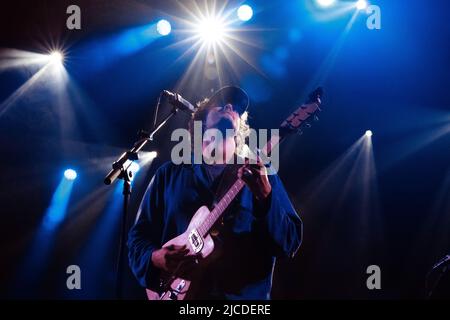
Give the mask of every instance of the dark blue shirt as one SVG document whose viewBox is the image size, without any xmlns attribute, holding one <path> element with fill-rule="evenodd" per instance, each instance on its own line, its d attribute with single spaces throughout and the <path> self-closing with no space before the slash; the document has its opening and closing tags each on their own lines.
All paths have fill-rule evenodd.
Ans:
<svg viewBox="0 0 450 320">
<path fill-rule="evenodd" d="M 246 185 L 224 214 L 223 227 L 215 241 L 220 248 L 221 255 L 204 273 L 202 284 L 203 298 L 240 299 L 270 299 L 273 271 L 276 258 L 282 256 L 293 257 L 300 246 L 302 233 L 302 222 L 292 205 L 278 176 L 270 174 L 269 179 L 273 190 L 264 209 L 260 206 Z M 152 265 L 151 258 L 152 252 L 160 248 L 168 241 L 185 231 L 197 209 L 203 205 L 211 207 L 214 200 L 213 186 L 214 184 L 204 165 L 188 164 L 176 165 L 169 162 L 159 168 L 150 183 L 141 204 L 135 224 L 130 230 L 128 242 L 130 266 L 141 286 L 155 290 L 159 283 L 159 270 Z"/>
</svg>

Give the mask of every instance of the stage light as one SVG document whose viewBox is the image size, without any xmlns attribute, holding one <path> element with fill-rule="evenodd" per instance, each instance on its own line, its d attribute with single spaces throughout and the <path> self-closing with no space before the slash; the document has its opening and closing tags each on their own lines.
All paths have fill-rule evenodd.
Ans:
<svg viewBox="0 0 450 320">
<path fill-rule="evenodd" d="M 334 5 L 335 0 L 316 0 L 316 1 L 320 6 L 324 7 L 328 7 L 332 5 L 333 3 Z"/>
<path fill-rule="evenodd" d="M 248 28 L 239 19 L 238 12 L 239 6 L 231 6 L 228 1 L 202 1 L 198 5 L 190 6 L 183 1 L 177 1 L 187 14 L 183 14 L 188 18 L 178 18 L 180 30 L 189 35 L 176 44 L 183 45 L 186 49 L 177 60 L 190 56 L 192 60 L 176 86 L 187 90 L 194 89 L 202 91 L 211 90 L 210 81 L 218 81 L 219 86 L 225 85 L 241 72 L 240 68 L 245 64 L 253 68 L 260 73 L 264 73 L 259 68 L 255 55 L 249 52 L 249 47 L 260 48 L 260 42 L 250 39 L 250 31 L 261 31 L 262 29 Z M 197 87 L 201 81 L 201 88 Z"/>
<path fill-rule="evenodd" d="M 251 7 L 248 5 L 241 5 L 238 9 L 237 13 L 238 17 L 241 21 L 247 21 L 251 19 L 253 15 L 253 11 Z"/>
<path fill-rule="evenodd" d="M 366 8 L 367 6 L 367 1 L 365 0 L 358 0 L 356 3 L 356 7 L 358 10 L 362 10 Z"/>
<path fill-rule="evenodd" d="M 75 180 L 77 178 L 77 174 L 75 170 L 71 169 L 68 169 L 64 171 L 64 177 L 69 180 Z"/>
<path fill-rule="evenodd" d="M 21 68 L 27 66 L 37 66 L 41 67 L 48 63 L 48 54 L 44 54 L 26 51 L 16 49 L 6 48 L 0 48 L 0 71 L 15 68 Z"/>
<path fill-rule="evenodd" d="M 134 176 L 140 169 L 140 165 L 136 162 L 132 162 L 129 168 L 129 169 L 133 174 Z"/>
<path fill-rule="evenodd" d="M 161 19 L 157 24 L 157 30 L 160 35 L 165 36 L 169 34 L 170 34 L 171 30 L 171 26 L 170 22 L 164 19 Z"/>
<path fill-rule="evenodd" d="M 54 51 L 49 54 L 49 59 L 50 63 L 57 65 L 62 65 L 64 60 L 64 57 L 62 53 L 58 51 Z"/>
<path fill-rule="evenodd" d="M 156 151 L 152 151 L 150 152 L 142 152 L 139 159 L 140 159 L 140 163 L 145 165 L 148 162 L 156 158 L 158 154 L 157 153 Z"/>
<path fill-rule="evenodd" d="M 368 130 L 365 132 L 365 136 L 367 137 L 371 137 L 373 134 L 374 133 L 370 130 Z"/>
<path fill-rule="evenodd" d="M 219 18 L 215 17 L 209 17 L 204 19 L 198 24 L 197 28 L 197 32 L 200 37 L 205 43 L 209 44 L 213 44 L 222 42 L 224 38 L 225 34 L 225 26 L 223 22 Z"/>
</svg>

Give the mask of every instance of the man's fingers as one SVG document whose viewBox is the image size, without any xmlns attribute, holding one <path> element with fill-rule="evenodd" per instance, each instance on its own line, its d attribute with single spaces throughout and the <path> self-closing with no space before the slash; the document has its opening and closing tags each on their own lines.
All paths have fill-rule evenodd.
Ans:
<svg viewBox="0 0 450 320">
<path fill-rule="evenodd" d="M 243 171 L 242 174 L 249 177 L 253 176 L 255 177 L 264 174 L 265 170 L 265 168 L 255 164 L 256 165 L 251 165 L 243 167 Z"/>
<path fill-rule="evenodd" d="M 186 249 L 186 245 L 176 245 L 172 244 L 166 247 L 169 251 L 176 251 L 184 249 Z"/>
<path fill-rule="evenodd" d="M 187 255 L 182 258 L 184 264 L 185 263 L 196 263 L 197 260 L 198 262 L 198 256 L 196 255 Z"/>
<path fill-rule="evenodd" d="M 166 256 L 166 258 L 176 260 L 193 260 L 198 257 L 195 255 L 189 255 L 190 251 L 187 247 L 186 249 L 186 245 L 182 246 L 179 247 L 184 249 L 173 250 L 171 251 L 167 251 Z"/>
<path fill-rule="evenodd" d="M 186 248 L 186 245 L 181 246 L 177 245 L 172 245 L 167 247 L 168 250 L 167 250 L 166 254 L 165 254 L 167 258 L 177 258 L 182 257 L 189 253 L 190 252 L 189 249 Z"/>
<path fill-rule="evenodd" d="M 261 169 L 264 168 L 264 164 L 259 157 L 256 163 L 249 164 L 251 165 L 248 165 L 252 168 L 257 168 Z"/>
<path fill-rule="evenodd" d="M 182 256 L 175 256 L 167 257 L 167 260 L 171 262 L 171 263 L 175 263 L 178 265 L 184 264 L 187 263 L 196 263 L 194 262 L 198 260 L 198 257 L 195 255 L 186 255 Z"/>
<path fill-rule="evenodd" d="M 188 254 L 189 252 L 188 248 L 183 250 L 174 251 L 170 252 L 171 251 L 167 252 L 166 256 L 170 258 L 177 258 L 182 257 Z"/>
<path fill-rule="evenodd" d="M 249 167 L 249 169 L 250 170 L 252 174 L 260 174 L 262 172 L 262 168 L 258 167 L 254 167 L 253 166 Z"/>
<path fill-rule="evenodd" d="M 243 179 L 245 182 L 245 179 L 249 177 L 249 174 L 250 176 L 252 172 L 251 171 L 247 166 L 242 166 L 238 171 L 238 178 Z"/>
</svg>

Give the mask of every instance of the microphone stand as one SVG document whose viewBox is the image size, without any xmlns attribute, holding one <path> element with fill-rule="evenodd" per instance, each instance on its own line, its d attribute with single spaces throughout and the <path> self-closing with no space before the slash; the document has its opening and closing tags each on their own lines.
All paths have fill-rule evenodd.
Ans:
<svg viewBox="0 0 450 320">
<path fill-rule="evenodd" d="M 133 161 L 138 160 L 138 154 L 149 141 L 153 141 L 154 136 L 167 122 L 167 121 L 177 113 L 179 109 L 177 107 L 173 107 L 171 113 L 168 115 L 149 133 L 143 130 L 139 131 L 139 140 L 135 142 L 132 148 L 121 155 L 112 165 L 112 170 L 107 175 L 104 180 L 105 185 L 110 185 L 118 179 L 123 180 L 123 191 L 122 193 L 124 197 L 123 206 L 123 212 L 119 242 L 119 249 L 116 268 L 116 295 L 119 300 L 123 299 L 123 286 L 122 286 L 124 262 L 126 224 L 128 213 L 128 204 L 132 190 L 131 185 L 131 181 L 133 177 L 133 173 L 130 171 L 130 167 Z"/>
</svg>

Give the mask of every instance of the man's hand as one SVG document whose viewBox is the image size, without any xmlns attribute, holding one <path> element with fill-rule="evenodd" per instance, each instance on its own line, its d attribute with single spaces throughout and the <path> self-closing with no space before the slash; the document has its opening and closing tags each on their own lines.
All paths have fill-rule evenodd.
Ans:
<svg viewBox="0 0 450 320">
<path fill-rule="evenodd" d="M 250 164 L 247 158 L 244 165 L 238 171 L 238 177 L 243 180 L 252 192 L 257 200 L 263 202 L 267 199 L 270 194 L 272 190 L 270 183 L 267 176 L 267 169 L 259 158 L 256 164 Z"/>
<path fill-rule="evenodd" d="M 159 269 L 167 272 L 174 275 L 188 278 L 190 273 L 193 271 L 195 265 L 198 263 L 197 256 L 193 255 L 188 255 L 190 250 L 186 248 L 186 246 L 171 245 L 154 251 L 151 258 L 153 265 Z"/>
</svg>

